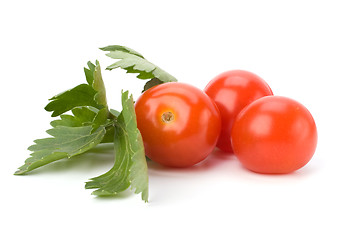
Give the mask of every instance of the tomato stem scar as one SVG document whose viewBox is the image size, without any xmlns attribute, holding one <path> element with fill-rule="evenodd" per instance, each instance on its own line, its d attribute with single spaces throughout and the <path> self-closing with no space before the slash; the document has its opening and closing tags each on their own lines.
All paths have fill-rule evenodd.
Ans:
<svg viewBox="0 0 337 240">
<path fill-rule="evenodd" d="M 161 118 L 164 123 L 169 123 L 173 121 L 174 121 L 174 114 L 171 112 L 166 112 L 162 114 Z"/>
</svg>

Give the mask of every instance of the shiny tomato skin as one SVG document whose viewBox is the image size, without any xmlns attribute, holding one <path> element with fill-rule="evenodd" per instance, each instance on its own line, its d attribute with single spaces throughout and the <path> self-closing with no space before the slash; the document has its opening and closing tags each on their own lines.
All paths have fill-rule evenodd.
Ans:
<svg viewBox="0 0 337 240">
<path fill-rule="evenodd" d="M 137 125 L 142 135 L 146 154 L 150 159 L 163 165 L 174 167 L 189 167 L 205 159 L 212 151 L 215 147 L 219 136 L 221 127 L 220 114 L 215 104 L 202 90 L 187 84 L 174 82 L 176 83 L 166 83 L 155 86 L 147 90 L 140 96 L 135 105 L 135 109 L 137 118 Z"/>
<path fill-rule="evenodd" d="M 289 98 L 278 96 L 267 96 L 255 101 L 242 110 L 237 117 L 233 125 L 231 140 L 234 152 L 237 157 L 244 166 L 254 172 L 270 174 L 289 173 L 299 169 L 306 165 L 312 157 L 315 151 L 317 143 L 317 130 L 314 119 L 310 113 L 303 105 L 296 101 Z"/>
<path fill-rule="evenodd" d="M 233 123 L 238 113 L 247 105 L 255 100 L 268 95 L 274 95 L 268 84 L 260 77 L 250 72 L 242 70 L 232 70 L 223 73 L 217 76 L 209 82 L 204 91 L 215 102 L 219 109 L 221 115 L 222 127 L 221 132 L 217 146 L 225 152 L 231 153 L 233 152 L 230 139 L 230 135 Z"/>
</svg>

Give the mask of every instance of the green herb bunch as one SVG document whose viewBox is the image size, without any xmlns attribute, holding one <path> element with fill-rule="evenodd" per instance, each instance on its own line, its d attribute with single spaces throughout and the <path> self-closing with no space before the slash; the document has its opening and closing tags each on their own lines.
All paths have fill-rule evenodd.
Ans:
<svg viewBox="0 0 337 240">
<path fill-rule="evenodd" d="M 97 60 L 95 64 L 88 61 L 88 67 L 84 69 L 86 82 L 53 97 L 45 108 L 46 111 L 52 112 L 52 117 L 60 117 L 49 124 L 53 127 L 46 132 L 52 137 L 35 140 L 33 145 L 28 148 L 32 152 L 30 157 L 25 162 L 15 173 L 15 175 L 23 175 L 35 169 L 56 161 L 69 158 L 84 153 L 102 143 L 114 143 L 115 162 L 109 171 L 97 177 L 91 178 L 85 185 L 85 189 L 95 189 L 92 194 L 99 196 L 113 196 L 131 187 L 136 194 L 141 193 L 142 198 L 146 203 L 148 199 L 148 174 L 146 158 L 142 138 L 137 126 L 133 96 L 127 91 L 121 91 L 122 112 L 108 108 L 105 86 L 102 77 L 100 64 Z M 177 81 L 174 77 L 145 59 L 141 54 L 127 47 L 116 45 L 112 45 L 100 49 L 108 52 L 106 56 L 119 60 L 106 68 L 108 70 L 119 68 L 125 69 L 129 73 L 137 73 L 137 78 L 147 80 L 142 91 L 145 91 L 151 87 L 166 82 L 172 82 Z"/>
</svg>

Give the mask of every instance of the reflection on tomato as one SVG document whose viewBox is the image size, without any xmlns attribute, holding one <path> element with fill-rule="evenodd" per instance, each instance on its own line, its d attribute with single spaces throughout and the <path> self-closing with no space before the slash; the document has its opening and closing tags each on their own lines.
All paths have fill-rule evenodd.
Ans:
<svg viewBox="0 0 337 240">
<path fill-rule="evenodd" d="M 222 127 L 221 132 L 217 146 L 222 150 L 226 152 L 232 152 L 232 149 L 230 139 L 230 135 L 233 123 L 238 113 L 247 105 L 255 100 L 268 95 L 273 95 L 272 91 L 265 81 L 253 73 L 241 70 L 233 70 L 222 73 L 209 82 L 205 89 L 206 94 L 215 102 L 219 109 L 221 115 Z"/>
<path fill-rule="evenodd" d="M 234 123 L 232 131 L 232 144 L 235 155 L 245 167 L 255 172 L 262 173 L 289 173 L 301 168 L 309 162 L 315 152 L 317 141 L 317 129 L 313 118 L 309 111 L 301 104 L 289 98 L 276 96 L 268 96 L 257 100 L 246 107 L 240 113 Z"/>
<path fill-rule="evenodd" d="M 191 166 L 205 159 L 212 151 L 216 145 L 220 132 L 221 124 L 219 111 L 213 101 L 202 91 L 190 85 L 181 83 L 164 83 L 151 88 L 142 94 L 137 101 L 135 105 L 137 120 L 137 124 L 143 138 L 146 155 L 152 160 L 167 166 L 178 167 L 186 167 Z"/>
</svg>

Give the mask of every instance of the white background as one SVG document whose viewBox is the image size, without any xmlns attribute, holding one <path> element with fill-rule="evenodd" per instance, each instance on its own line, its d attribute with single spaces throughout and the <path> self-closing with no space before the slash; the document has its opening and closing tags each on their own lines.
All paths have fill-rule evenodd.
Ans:
<svg viewBox="0 0 337 240">
<path fill-rule="evenodd" d="M 1 239 L 241 239 L 337 239 L 336 226 L 337 206 L 336 188 L 337 178 L 336 137 L 337 23 L 337 7 L 334 0 L 300 1 L 293 0 L 275 1 L 145 1 L 0 1 L 1 129 L 1 207 L 0 217 L 2 221 Z M 97 198 L 91 195 L 91 190 L 84 190 L 84 182 L 110 169 L 113 163 L 111 146 L 104 146 L 80 157 L 67 161 L 56 162 L 24 176 L 13 176 L 14 172 L 30 154 L 27 148 L 34 139 L 46 137 L 45 130 L 49 128 L 50 114 L 43 109 L 50 97 L 85 81 L 83 69 L 87 61 L 99 60 L 103 68 L 114 62 L 97 48 L 111 44 L 125 45 L 138 51 L 148 59 L 176 77 L 179 81 L 192 84 L 202 89 L 216 75 L 226 70 L 243 69 L 256 73 L 267 81 L 276 95 L 282 95 L 298 100 L 310 110 L 317 123 L 319 138 L 317 150 L 313 158 L 303 169 L 288 175 L 262 175 L 253 173 L 243 168 L 235 157 L 226 155 L 217 150 L 201 164 L 189 169 L 166 169 L 154 164 L 149 165 L 149 178 L 150 194 L 149 203 L 142 202 L 140 196 L 127 192 L 116 198 Z M 129 89 L 137 99 L 144 83 L 131 74 L 127 76 L 123 70 L 103 71 L 110 107 L 120 109 L 120 89 Z"/>
</svg>

